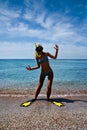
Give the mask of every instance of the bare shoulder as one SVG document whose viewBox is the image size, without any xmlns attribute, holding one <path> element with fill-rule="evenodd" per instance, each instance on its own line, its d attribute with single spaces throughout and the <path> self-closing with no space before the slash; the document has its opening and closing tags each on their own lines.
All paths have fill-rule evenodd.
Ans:
<svg viewBox="0 0 87 130">
<path fill-rule="evenodd" d="M 48 52 L 44 53 L 48 56 L 52 55 Z"/>
<path fill-rule="evenodd" d="M 45 52 L 46 56 L 49 56 L 49 52 Z"/>
<path fill-rule="evenodd" d="M 54 55 L 50 54 L 52 53 L 46 52 L 46 55 L 51 58 L 55 59 Z"/>
<path fill-rule="evenodd" d="M 35 58 L 36 62 L 38 59 L 37 55 Z"/>
</svg>

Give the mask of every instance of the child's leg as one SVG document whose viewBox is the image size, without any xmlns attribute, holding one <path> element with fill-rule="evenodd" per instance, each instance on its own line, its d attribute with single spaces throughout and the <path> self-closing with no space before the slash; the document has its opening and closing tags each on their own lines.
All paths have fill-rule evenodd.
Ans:
<svg viewBox="0 0 87 130">
<path fill-rule="evenodd" d="M 47 92 L 47 100 L 49 100 L 51 93 L 51 89 L 53 78 L 53 72 L 50 72 L 49 76 L 48 74 L 48 79 Z"/>
<path fill-rule="evenodd" d="M 37 99 L 38 95 L 40 92 L 41 88 L 42 88 L 45 77 L 45 75 L 41 74 L 40 76 L 39 83 L 37 87 L 37 89 L 35 95 L 35 99 Z"/>
</svg>

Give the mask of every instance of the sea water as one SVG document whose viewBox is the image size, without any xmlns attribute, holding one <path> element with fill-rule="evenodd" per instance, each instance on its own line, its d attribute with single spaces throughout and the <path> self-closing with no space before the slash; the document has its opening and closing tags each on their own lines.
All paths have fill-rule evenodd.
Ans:
<svg viewBox="0 0 87 130">
<path fill-rule="evenodd" d="M 23 89 L 36 88 L 36 87 L 38 83 L 39 78 L 41 70 L 42 69 L 40 69 L 29 71 L 25 69 L 26 67 L 26 66 L 30 65 L 32 67 L 36 66 L 36 61 L 33 59 L 1 59 L 0 62 L 0 89 L 9 89 L 7 88 L 16 89 L 14 88 Z M 68 89 L 69 88 L 74 89 L 72 88 L 78 89 L 82 88 L 87 89 L 87 60 L 85 59 L 67 59 L 69 60 L 64 59 L 50 60 L 49 59 L 50 65 L 53 70 L 54 74 L 53 87 L 55 88 L 59 88 L 63 89 L 64 88 Z M 47 83 L 47 76 L 46 78 L 43 87 L 46 87 Z"/>
</svg>

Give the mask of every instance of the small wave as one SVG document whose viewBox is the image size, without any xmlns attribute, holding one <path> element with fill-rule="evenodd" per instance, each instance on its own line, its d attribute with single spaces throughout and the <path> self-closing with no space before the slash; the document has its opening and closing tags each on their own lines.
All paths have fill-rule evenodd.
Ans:
<svg viewBox="0 0 87 130">
<path fill-rule="evenodd" d="M 17 94 L 0 94 L 0 97 L 27 97 L 29 95 Z"/>
<path fill-rule="evenodd" d="M 82 96 L 82 97 L 87 96 L 87 94 L 61 94 L 61 95 L 58 95 L 59 94 L 51 95 L 51 97 L 57 98 L 58 97 L 59 98 L 59 97 L 79 97 L 80 96 L 80 97 Z M 0 94 L 0 97 L 26 97 L 29 96 L 28 94 Z M 38 97 L 46 97 L 46 94 L 39 94 L 39 96 Z M 32 96 L 34 96 L 33 94 Z M 31 96 L 31 95 L 30 96 Z"/>
<path fill-rule="evenodd" d="M 87 94 L 66 94 L 62 95 L 63 94 L 59 95 L 51 95 L 54 97 L 69 97 L 67 96 L 72 97 L 76 96 L 75 97 L 83 96 L 87 96 Z"/>
</svg>

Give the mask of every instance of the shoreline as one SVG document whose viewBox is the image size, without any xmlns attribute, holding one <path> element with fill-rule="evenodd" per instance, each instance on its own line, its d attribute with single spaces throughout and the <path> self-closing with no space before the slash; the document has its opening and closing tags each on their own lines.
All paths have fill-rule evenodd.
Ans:
<svg viewBox="0 0 87 130">
<path fill-rule="evenodd" d="M 14 97 L 18 96 L 16 97 L 23 97 L 30 96 L 31 94 L 31 96 L 35 94 L 36 89 L 35 88 L 31 89 L 33 88 L 25 89 L 2 89 L 4 88 L 0 89 L 0 97 L 3 96 L 7 96 L 8 97 L 9 96 Z M 54 89 L 56 88 L 52 89 L 51 95 L 54 96 L 60 97 L 73 96 L 87 96 L 87 89 L 70 89 L 72 88 L 68 89 L 61 89 L 63 88 L 59 89 Z M 46 91 L 46 89 L 42 88 L 40 94 L 38 95 L 45 96 L 46 94 L 47 89 Z"/>
</svg>

